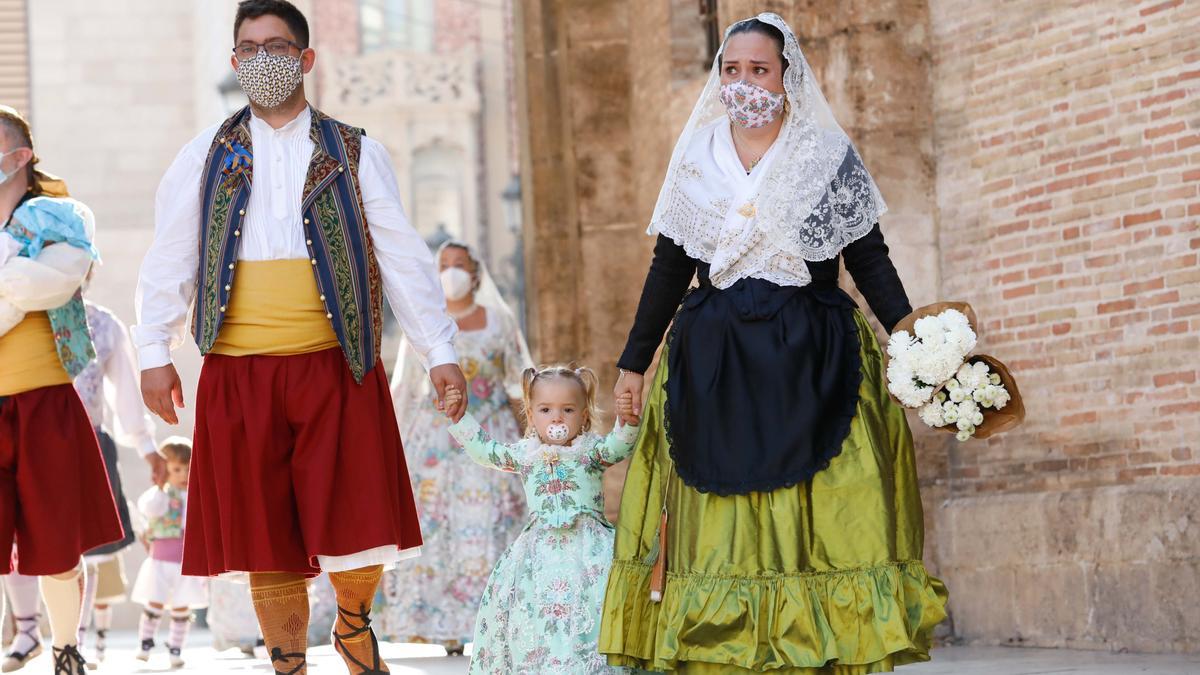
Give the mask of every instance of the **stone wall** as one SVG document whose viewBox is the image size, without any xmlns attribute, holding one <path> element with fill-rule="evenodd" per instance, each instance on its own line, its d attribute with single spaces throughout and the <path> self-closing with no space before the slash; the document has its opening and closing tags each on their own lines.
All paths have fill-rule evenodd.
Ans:
<svg viewBox="0 0 1200 675">
<path fill-rule="evenodd" d="M 998 6 L 966 0 L 724 0 L 718 4 L 722 25 L 760 11 L 779 11 L 792 23 L 841 124 L 855 141 L 892 208 L 882 224 L 914 306 L 938 299 L 969 300 L 984 321 L 982 348 L 1011 363 L 1031 411 L 1027 425 L 1000 438 L 963 444 L 924 430 L 913 416 L 927 519 L 927 561 L 951 588 L 949 631 L 967 642 L 1180 652 L 1200 648 L 1200 558 L 1194 529 L 1200 525 L 1199 388 L 1196 383 L 1200 320 L 1197 219 L 1200 214 L 1200 42 L 1200 5 L 1170 2 L 1011 2 Z M 703 76 L 678 73 L 703 42 L 680 32 L 702 28 L 676 12 L 695 11 L 696 3 L 668 0 L 581 2 L 530 0 L 520 17 L 524 88 L 530 329 L 541 360 L 579 360 L 598 369 L 609 386 L 646 270 L 651 241 L 642 237 L 676 136 L 690 110 Z M 615 514 L 623 471 L 609 474 L 609 514 Z"/>
</svg>

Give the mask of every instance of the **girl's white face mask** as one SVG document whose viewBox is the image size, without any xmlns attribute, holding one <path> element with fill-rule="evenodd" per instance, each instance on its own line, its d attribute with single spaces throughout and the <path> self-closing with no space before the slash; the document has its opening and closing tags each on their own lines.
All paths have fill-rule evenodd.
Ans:
<svg viewBox="0 0 1200 675">
<path fill-rule="evenodd" d="M 448 267 L 440 273 L 440 279 L 443 289 L 446 298 L 451 301 L 461 300 L 471 292 L 474 280 L 471 274 L 460 268 L 454 267 Z"/>
</svg>

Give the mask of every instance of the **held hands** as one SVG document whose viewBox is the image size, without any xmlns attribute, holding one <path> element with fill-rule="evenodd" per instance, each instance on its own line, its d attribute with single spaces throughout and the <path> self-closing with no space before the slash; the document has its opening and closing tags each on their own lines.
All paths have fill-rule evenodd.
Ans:
<svg viewBox="0 0 1200 675">
<path fill-rule="evenodd" d="M 623 424 L 634 425 L 640 424 L 640 420 L 642 404 L 642 394 L 644 378 L 642 374 L 622 370 L 614 389 L 614 396 L 618 418 Z"/>
<path fill-rule="evenodd" d="M 166 483 L 167 475 L 167 467 L 166 460 L 161 456 L 155 453 L 144 456 L 145 459 L 150 466 L 151 472 L 151 480 L 153 484 L 160 488 Z"/>
<path fill-rule="evenodd" d="M 454 422 L 458 422 L 466 412 L 466 408 L 463 393 L 466 389 L 465 377 L 457 364 L 444 364 L 430 369 L 429 375 L 437 394 L 436 404 L 438 411 L 443 413 Z"/>
<path fill-rule="evenodd" d="M 143 370 L 141 374 L 141 387 L 144 403 L 148 409 L 170 425 L 179 424 L 176 409 L 185 407 L 180 378 L 173 364 L 169 363 L 165 366 Z"/>
<path fill-rule="evenodd" d="M 618 416 L 622 421 L 634 418 L 633 397 L 631 392 L 626 392 L 616 397 L 616 409 Z"/>
<path fill-rule="evenodd" d="M 446 411 L 453 409 L 458 409 L 463 404 L 463 393 L 454 386 L 450 385 L 446 389 L 442 400 L 437 402 L 437 409 L 445 414 L 454 421 L 458 421 L 454 417 Z M 458 417 L 461 418 L 461 412 Z"/>
</svg>

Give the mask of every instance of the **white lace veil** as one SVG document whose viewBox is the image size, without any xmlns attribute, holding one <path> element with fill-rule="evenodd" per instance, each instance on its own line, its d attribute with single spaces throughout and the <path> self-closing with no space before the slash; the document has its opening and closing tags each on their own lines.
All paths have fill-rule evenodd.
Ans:
<svg viewBox="0 0 1200 675">
<path fill-rule="evenodd" d="M 721 83 L 720 63 L 725 41 L 712 66 L 708 81 L 676 145 L 647 233 L 662 234 L 680 244 L 691 256 L 710 263 L 710 279 L 717 288 L 726 288 L 743 277 L 757 277 L 785 285 L 803 286 L 811 281 L 806 262 L 831 259 L 848 244 L 870 232 L 888 207 L 846 133 L 839 127 L 792 30 L 778 14 L 764 13 L 752 18 L 778 29 L 784 37 L 783 54 L 786 64 L 784 84 L 789 111 L 774 145 L 741 189 L 736 176 L 711 170 L 712 156 L 723 132 L 728 137 L 728 116 L 719 98 Z M 732 31 L 749 18 L 731 25 L 726 32 L 726 43 Z"/>
<path fill-rule="evenodd" d="M 434 257 L 439 260 L 442 251 L 449 246 L 464 249 L 476 266 L 475 303 L 487 310 L 488 329 L 514 333 L 519 363 L 506 367 L 506 371 L 520 372 L 533 364 L 529 349 L 515 314 L 500 292 L 483 260 L 471 246 L 456 240 L 450 240 L 441 245 Z M 402 432 L 406 432 L 420 406 L 428 404 L 434 394 L 432 385 L 423 362 L 405 336 L 401 342 L 391 382 L 392 397 Z M 522 396 L 519 378 L 506 377 L 506 388 L 510 399 L 520 400 Z"/>
</svg>

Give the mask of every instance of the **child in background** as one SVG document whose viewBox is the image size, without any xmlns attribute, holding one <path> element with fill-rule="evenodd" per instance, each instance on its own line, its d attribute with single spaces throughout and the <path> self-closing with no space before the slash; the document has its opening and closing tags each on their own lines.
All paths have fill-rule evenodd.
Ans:
<svg viewBox="0 0 1200 675">
<path fill-rule="evenodd" d="M 532 520 L 497 563 L 483 595 L 475 629 L 470 674 L 549 673 L 594 674 L 627 672 L 623 669 L 609 667 L 597 648 L 601 608 L 612 558 L 613 529 L 603 515 L 603 470 L 628 456 L 639 431 L 633 426 L 618 427 L 604 438 L 590 430 L 595 420 L 596 375 L 589 369 L 550 368 L 525 370 L 523 381 L 524 404 L 530 429 L 529 437 L 508 446 L 491 440 L 469 413 L 449 431 L 475 463 L 522 476 Z M 454 389 L 447 391 L 443 405 L 451 410 L 463 394 Z M 631 399 L 622 399 L 617 406 L 632 412 Z"/>
<path fill-rule="evenodd" d="M 192 610 L 208 606 L 207 578 L 182 576 L 182 551 L 191 445 L 187 439 L 174 437 L 164 441 L 157 452 L 167 460 L 168 476 L 165 486 L 149 488 L 138 500 L 138 508 L 147 519 L 146 538 L 149 545 L 149 557 L 140 568 L 131 599 L 145 607 L 139 626 L 141 647 L 136 657 L 146 662 L 155 644 L 155 637 L 164 609 L 169 606 L 171 622 L 167 643 L 172 668 L 180 668 L 184 664 L 181 653 L 193 617 Z"/>
</svg>

